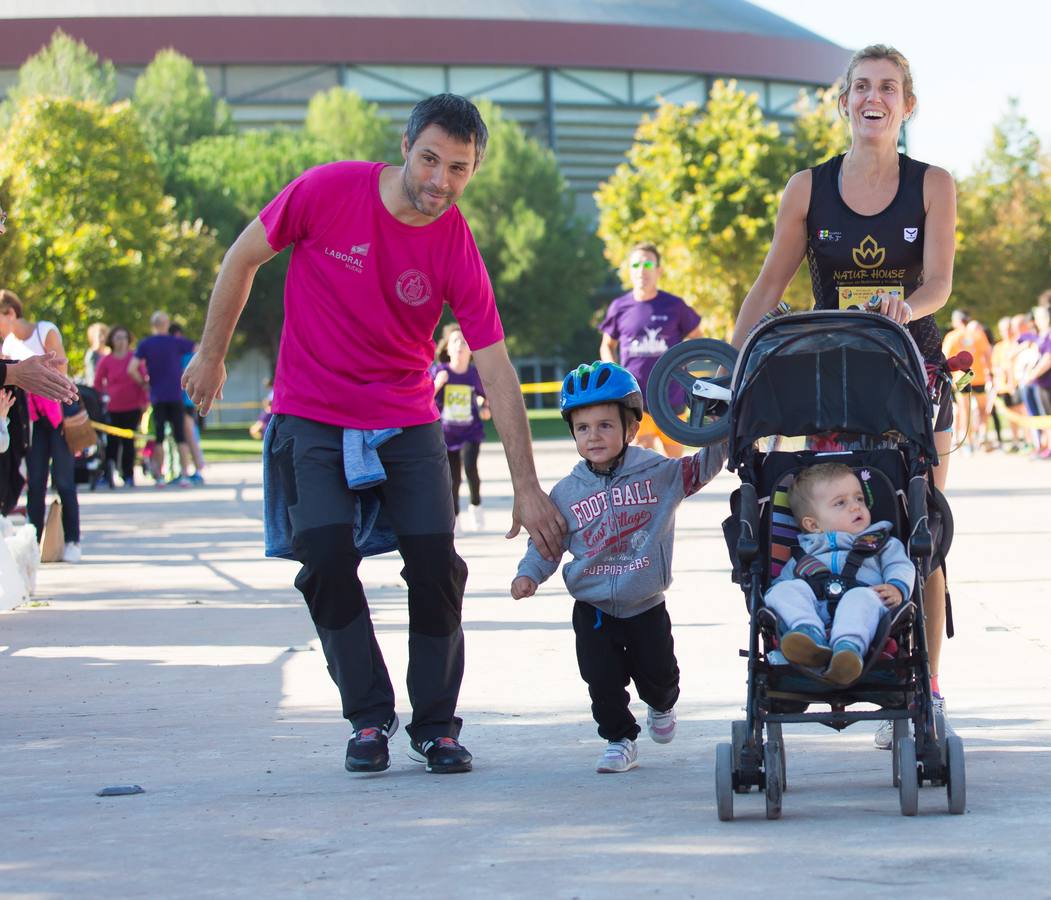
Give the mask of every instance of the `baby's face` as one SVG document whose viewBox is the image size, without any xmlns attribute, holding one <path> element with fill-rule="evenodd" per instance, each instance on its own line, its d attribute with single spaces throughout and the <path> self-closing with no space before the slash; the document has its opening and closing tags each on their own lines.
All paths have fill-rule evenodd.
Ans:
<svg viewBox="0 0 1051 900">
<path fill-rule="evenodd" d="M 866 503 L 860 482 L 855 475 L 845 475 L 816 486 L 812 514 L 803 518 L 813 523 L 815 527 L 808 527 L 805 520 L 804 525 L 808 531 L 835 531 L 859 534 L 871 525 L 871 515 Z"/>
</svg>

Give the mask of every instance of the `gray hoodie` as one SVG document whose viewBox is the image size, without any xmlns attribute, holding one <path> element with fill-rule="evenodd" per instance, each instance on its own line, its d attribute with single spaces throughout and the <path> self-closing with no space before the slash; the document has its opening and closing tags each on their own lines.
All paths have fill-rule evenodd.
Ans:
<svg viewBox="0 0 1051 900">
<path fill-rule="evenodd" d="M 593 473 L 582 460 L 551 492 L 551 498 L 567 522 L 568 530 L 564 547 L 573 556 L 562 571 L 570 595 L 620 619 L 638 615 L 660 604 L 670 583 L 675 511 L 682 500 L 704 486 L 721 471 L 726 459 L 728 445 L 724 442 L 682 459 L 668 459 L 653 451 L 629 446 L 622 462 L 612 476 Z M 559 564 L 542 558 L 531 539 L 516 575 L 528 577 L 539 584 L 551 577 Z"/>
<path fill-rule="evenodd" d="M 901 541 L 891 535 L 879 554 L 866 556 L 855 576 L 856 580 L 868 585 L 891 584 L 900 589 L 904 600 L 908 600 L 915 580 L 915 567 L 909 558 Z M 804 552 L 818 559 L 834 574 L 840 574 L 845 566 L 855 538 L 879 530 L 890 530 L 891 526 L 886 520 L 870 524 L 868 528 L 856 535 L 845 532 L 801 532 L 798 537 L 799 544 Z M 786 564 L 776 579 L 775 584 L 794 577 L 796 561 L 793 557 Z"/>
</svg>

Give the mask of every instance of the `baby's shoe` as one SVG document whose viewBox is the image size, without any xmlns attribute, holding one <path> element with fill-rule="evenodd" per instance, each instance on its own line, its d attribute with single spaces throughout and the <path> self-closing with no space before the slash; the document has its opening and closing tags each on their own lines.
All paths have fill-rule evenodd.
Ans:
<svg viewBox="0 0 1051 900">
<path fill-rule="evenodd" d="M 828 680 L 841 685 L 848 685 L 857 680 L 863 670 L 863 661 L 861 649 L 855 642 L 845 639 L 841 639 L 836 641 L 833 647 L 833 654 L 827 670 L 824 674 Z"/>
<path fill-rule="evenodd" d="M 811 667 L 824 666 L 832 656 L 832 650 L 822 629 L 808 625 L 801 625 L 785 633 L 782 637 L 780 643 L 780 650 L 787 660 L 796 664 Z"/>
<path fill-rule="evenodd" d="M 647 726 L 648 734 L 654 742 L 661 744 L 671 743 L 675 735 L 677 720 L 674 708 L 662 712 L 652 707 L 648 707 L 647 714 Z"/>
<path fill-rule="evenodd" d="M 629 738 L 624 738 L 619 740 L 609 742 L 596 767 L 597 773 L 624 773 L 638 766 L 638 755 L 635 741 Z"/>
</svg>

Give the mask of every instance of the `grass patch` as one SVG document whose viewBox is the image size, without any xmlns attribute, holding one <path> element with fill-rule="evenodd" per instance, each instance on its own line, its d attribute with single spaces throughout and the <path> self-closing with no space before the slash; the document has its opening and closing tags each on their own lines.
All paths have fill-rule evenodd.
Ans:
<svg viewBox="0 0 1051 900">
<path fill-rule="evenodd" d="M 251 438 L 246 427 L 234 426 L 212 426 L 207 428 L 201 438 L 201 445 L 206 459 L 211 462 L 232 461 L 248 461 L 261 458 L 262 448 L 262 441 Z"/>
<path fill-rule="evenodd" d="M 201 437 L 201 443 L 206 459 L 213 462 L 230 461 L 249 461 L 261 458 L 262 442 L 249 437 L 247 426 L 209 426 Z M 527 410 L 533 440 L 542 440 L 568 437 L 568 430 L 557 409 Z M 495 429 L 490 421 L 485 423 L 486 441 L 498 441 Z"/>
</svg>

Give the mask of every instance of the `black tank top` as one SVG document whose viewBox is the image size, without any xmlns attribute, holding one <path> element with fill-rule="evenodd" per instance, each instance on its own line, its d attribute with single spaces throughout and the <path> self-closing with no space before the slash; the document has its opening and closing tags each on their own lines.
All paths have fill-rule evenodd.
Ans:
<svg viewBox="0 0 1051 900">
<path fill-rule="evenodd" d="M 874 215 L 861 215 L 850 209 L 842 199 L 838 182 L 844 155 L 835 157 L 811 169 L 812 177 L 811 197 L 807 217 L 807 256 L 816 309 L 839 309 L 854 305 L 862 306 L 874 293 L 900 291 L 906 300 L 922 282 L 925 217 L 923 182 L 928 165 L 899 153 L 899 183 L 896 195 L 884 210 Z M 932 314 L 909 323 L 908 328 L 926 361 L 942 360 L 940 333 Z"/>
</svg>

